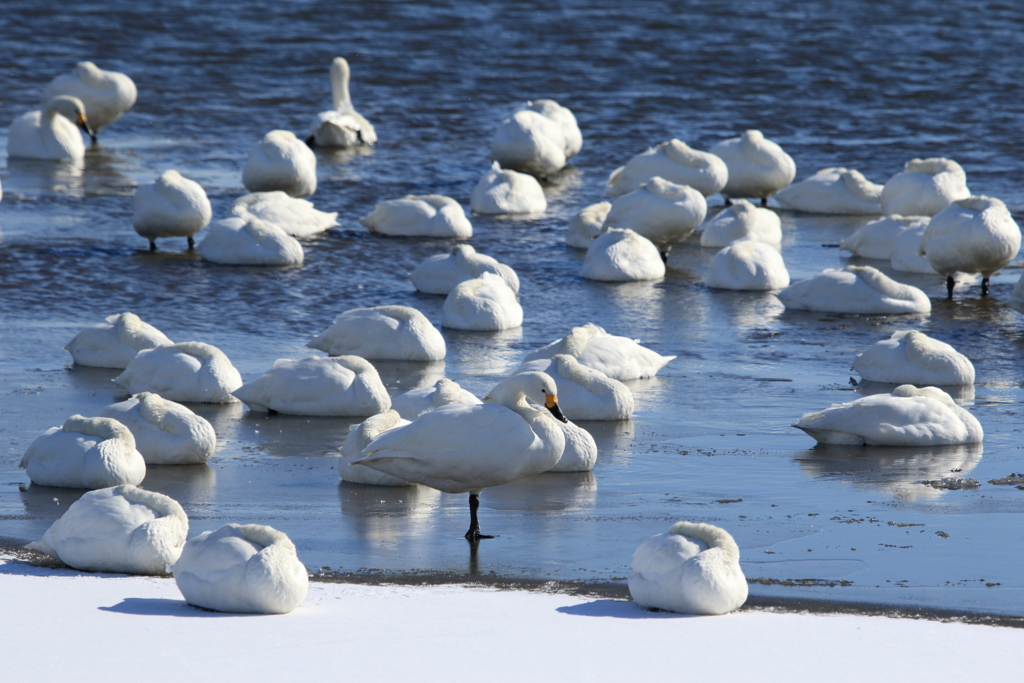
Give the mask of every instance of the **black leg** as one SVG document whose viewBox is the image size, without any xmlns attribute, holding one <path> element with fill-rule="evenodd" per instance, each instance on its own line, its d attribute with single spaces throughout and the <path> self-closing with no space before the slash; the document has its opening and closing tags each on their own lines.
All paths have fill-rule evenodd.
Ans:
<svg viewBox="0 0 1024 683">
<path fill-rule="evenodd" d="M 470 493 L 469 502 L 471 517 L 471 525 L 465 536 L 467 540 L 474 542 L 480 539 L 484 539 L 493 538 L 493 536 L 481 534 L 477 513 L 479 505 L 479 494 L 475 493 Z"/>
<path fill-rule="evenodd" d="M 188 249 L 191 250 L 194 248 L 194 240 L 192 236 L 188 236 L 187 239 L 188 245 Z"/>
<path fill-rule="evenodd" d="M 981 293 L 982 297 L 987 297 L 989 293 L 989 277 L 983 277 L 981 285 Z"/>
<path fill-rule="evenodd" d="M 948 295 L 948 299 L 951 300 L 953 299 L 953 292 L 955 285 L 955 279 L 951 276 L 947 276 L 946 283 Z"/>
<path fill-rule="evenodd" d="M 156 245 L 155 240 L 150 240 L 150 249 L 149 249 L 151 252 L 156 251 Z"/>
<path fill-rule="evenodd" d="M 96 134 L 95 133 L 91 133 L 90 135 L 92 144 L 98 144 L 98 138 Z"/>
<path fill-rule="evenodd" d="M 725 200 L 725 206 L 732 206 L 732 203 L 730 198 L 726 197 Z"/>
<path fill-rule="evenodd" d="M 767 207 L 768 205 L 768 198 L 766 197 L 762 197 L 760 203 L 762 207 Z"/>
<path fill-rule="evenodd" d="M 667 264 L 668 260 L 668 250 L 659 250 L 659 253 L 663 261 L 663 263 Z"/>
</svg>

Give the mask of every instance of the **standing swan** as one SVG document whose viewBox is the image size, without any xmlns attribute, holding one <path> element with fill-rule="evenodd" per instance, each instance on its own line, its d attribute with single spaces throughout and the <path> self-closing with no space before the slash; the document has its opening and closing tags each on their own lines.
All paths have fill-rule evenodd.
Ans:
<svg viewBox="0 0 1024 683">
<path fill-rule="evenodd" d="M 95 142 L 100 130 L 118 119 L 136 103 L 137 89 L 131 78 L 122 73 L 100 69 L 89 60 L 77 64 L 71 73 L 59 76 L 49 83 L 42 93 L 42 101 L 46 102 L 52 98 L 63 95 L 76 97 L 82 101 L 88 114 L 91 127 L 90 135 Z"/>
<path fill-rule="evenodd" d="M 374 145 L 378 140 L 373 126 L 363 116 L 356 112 L 351 102 L 349 91 L 350 70 L 347 61 L 341 57 L 335 57 L 330 68 L 330 76 L 334 109 L 322 112 L 315 119 L 306 142 L 309 146 L 336 147 L 353 147 L 363 145 Z"/>
<path fill-rule="evenodd" d="M 766 207 L 768 197 L 778 192 L 790 184 L 796 176 L 796 166 L 794 160 L 776 143 L 765 138 L 761 131 L 752 129 L 746 131 L 739 137 L 723 141 L 712 147 L 710 152 L 720 157 L 728 166 L 728 181 L 722 192 L 728 203 L 732 198 L 743 197 L 761 197 L 761 205 Z"/>
<path fill-rule="evenodd" d="M 91 134 L 84 103 L 76 97 L 60 96 L 46 101 L 42 109 L 25 113 L 11 123 L 8 133 L 7 149 L 9 157 L 41 160 L 81 162 L 84 158 L 85 150 L 78 128 Z"/>
<path fill-rule="evenodd" d="M 313 194 L 317 186 L 316 165 L 316 156 L 308 146 L 298 139 L 290 131 L 280 130 L 271 130 L 259 141 L 253 145 L 243 171 L 243 184 L 251 192 L 283 191 L 293 197 L 302 198 Z"/>
<path fill-rule="evenodd" d="M 167 170 L 154 183 L 138 186 L 133 199 L 133 227 L 138 234 L 149 240 L 151 252 L 156 250 L 156 237 L 186 237 L 189 250 L 194 247 L 194 235 L 207 226 L 212 218 L 211 204 L 204 190 L 198 183 L 183 177 L 177 170 Z"/>
</svg>

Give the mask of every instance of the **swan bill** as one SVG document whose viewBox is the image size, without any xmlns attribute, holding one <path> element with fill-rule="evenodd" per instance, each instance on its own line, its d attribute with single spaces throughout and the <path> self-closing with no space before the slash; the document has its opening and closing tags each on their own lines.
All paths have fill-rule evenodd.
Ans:
<svg viewBox="0 0 1024 683">
<path fill-rule="evenodd" d="M 95 139 L 96 135 L 90 127 L 85 114 L 77 111 L 75 123 L 78 127 L 85 132 L 90 135 L 91 138 Z"/>
<path fill-rule="evenodd" d="M 558 401 L 557 396 L 545 393 L 545 406 L 554 417 L 564 423 L 568 423 L 568 421 L 561 411 L 557 403 Z"/>
</svg>

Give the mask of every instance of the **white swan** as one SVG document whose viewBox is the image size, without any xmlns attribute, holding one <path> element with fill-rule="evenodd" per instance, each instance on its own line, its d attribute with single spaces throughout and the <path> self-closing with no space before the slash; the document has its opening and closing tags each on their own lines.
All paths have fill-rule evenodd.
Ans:
<svg viewBox="0 0 1024 683">
<path fill-rule="evenodd" d="M 819 170 L 813 175 L 787 187 L 775 194 L 774 198 L 782 208 L 799 212 L 827 214 L 858 215 L 882 214 L 880 201 L 883 185 L 873 183 L 857 170 L 840 167 L 831 167 Z"/>
<path fill-rule="evenodd" d="M 186 237 L 189 248 L 194 246 L 193 236 L 208 225 L 212 216 L 212 209 L 206 193 L 198 183 L 182 176 L 176 170 L 168 170 L 161 174 L 154 183 L 138 186 L 133 198 L 133 227 L 139 235 L 149 240 L 151 252 L 156 250 L 156 237 Z"/>
<path fill-rule="evenodd" d="M 572 111 L 552 100 L 538 100 L 525 103 L 513 116 L 500 123 L 491 143 L 491 157 L 503 167 L 541 176 L 551 175 L 565 167 L 568 159 L 578 153 L 582 146 L 582 136 Z"/>
<path fill-rule="evenodd" d="M 114 419 L 126 426 L 132 433 L 138 450 L 148 465 L 204 464 L 212 456 L 217 444 L 217 436 L 211 424 L 205 419 L 181 404 L 163 398 L 157 394 L 143 392 L 125 401 L 109 405 L 101 410 L 97 416 Z"/>
<path fill-rule="evenodd" d="M 928 274 L 936 274 L 935 270 L 931 267 L 926 256 L 919 254 L 920 242 L 929 221 L 926 217 L 922 217 L 920 221 L 910 226 L 899 234 L 892 243 L 890 261 L 891 268 L 895 271 Z"/>
<path fill-rule="evenodd" d="M 360 223 L 373 233 L 395 236 L 428 237 L 462 239 L 472 238 L 473 231 L 472 226 L 462 206 L 452 198 L 439 195 L 409 195 L 401 199 L 394 199 L 378 203 L 370 214 L 360 219 Z"/>
<path fill-rule="evenodd" d="M 7 149 L 8 157 L 81 163 L 84 158 L 85 150 L 79 128 L 91 134 L 87 119 L 85 105 L 76 97 L 60 96 L 45 101 L 42 110 L 29 111 L 11 122 L 8 132 Z"/>
<path fill-rule="evenodd" d="M 405 420 L 414 420 L 424 413 L 437 408 L 454 403 L 473 405 L 480 404 L 481 400 L 466 390 L 461 388 L 459 384 L 448 378 L 441 378 L 433 386 L 410 390 L 393 398 L 391 407 Z"/>
<path fill-rule="evenodd" d="M 465 537 L 472 541 L 489 537 L 481 534 L 477 514 L 480 491 L 548 470 L 557 463 L 565 446 L 563 432 L 558 427 L 554 418 L 565 421 L 559 409 L 555 381 L 545 374 L 529 372 L 518 375 L 503 383 L 502 392 L 494 397 L 496 404 L 473 405 L 451 404 L 426 413 L 410 424 L 383 432 L 363 450 L 364 457 L 356 463 L 411 482 L 419 483 L 450 493 L 470 493 L 471 523 Z M 538 410 L 529 401 L 547 408 Z"/>
<path fill-rule="evenodd" d="M 931 302 L 927 295 L 918 288 L 896 282 L 871 266 L 848 266 L 842 269 L 827 269 L 822 274 L 798 282 L 779 292 L 778 296 L 787 309 L 838 313 L 871 314 L 931 313 Z"/>
<path fill-rule="evenodd" d="M 708 524 L 681 521 L 673 525 L 668 533 L 655 535 L 640 545 L 634 553 L 628 585 L 633 600 L 644 607 L 689 614 L 718 615 L 734 611 L 743 605 L 748 595 L 748 584 L 739 563 L 740 552 L 737 544 L 730 534 L 721 528 Z"/>
<path fill-rule="evenodd" d="M 443 327 L 466 330 L 493 331 L 519 327 L 523 321 L 523 311 L 514 293 L 500 276 L 489 272 L 483 272 L 479 277 L 461 282 L 450 291 L 443 305 L 441 323 Z"/>
<path fill-rule="evenodd" d="M 564 337 L 531 352 L 524 358 L 523 363 L 541 359 L 551 358 L 557 354 L 566 354 L 575 357 L 580 364 L 598 370 L 613 379 L 621 381 L 654 377 L 661 368 L 677 356 L 663 356 L 652 350 L 640 345 L 636 340 L 609 334 L 602 327 L 589 323 L 583 326 L 575 327 Z"/>
<path fill-rule="evenodd" d="M 737 200 L 733 204 L 710 219 L 703 226 L 700 243 L 702 247 L 722 248 L 740 240 L 752 240 L 770 245 L 776 249 L 780 250 L 782 237 L 781 222 L 777 214 L 768 209 L 755 206 L 745 200 Z"/>
<path fill-rule="evenodd" d="M 316 155 L 306 144 L 289 131 L 281 130 L 272 130 L 252 146 L 243 172 L 243 184 L 251 192 L 282 191 L 293 197 L 303 198 L 313 194 L 317 186 L 316 165 Z"/>
<path fill-rule="evenodd" d="M 106 322 L 93 325 L 82 330 L 65 345 L 64 349 L 70 353 L 75 363 L 82 366 L 122 369 L 126 368 L 140 350 L 174 344 L 161 331 L 143 321 L 134 313 L 127 312 L 106 317 Z"/>
<path fill-rule="evenodd" d="M 282 191 L 249 193 L 235 200 L 229 212 L 230 216 L 245 218 L 252 216 L 278 227 L 290 236 L 300 238 L 313 236 L 337 225 L 337 212 L 325 212 L 315 209 L 313 203 L 307 200 L 295 198 Z"/>
<path fill-rule="evenodd" d="M 170 575 L 170 568 L 178 558 L 186 541 L 189 526 L 187 516 L 179 503 L 165 495 L 140 489 L 133 485 L 123 485 L 90 491 L 73 503 L 68 509 L 44 534 L 42 538 L 26 547 L 45 553 L 76 569 L 86 571 L 152 575 Z"/>
<path fill-rule="evenodd" d="M 604 228 L 618 228 L 629 229 L 649 239 L 660 251 L 665 258 L 672 245 L 688 238 L 703 221 L 707 212 L 707 204 L 703 194 L 688 186 L 675 184 L 656 176 L 636 190 L 615 200 L 604 221 Z"/>
<path fill-rule="evenodd" d="M 761 198 L 762 205 L 766 205 L 768 197 L 780 191 L 792 182 L 796 173 L 796 165 L 792 158 L 777 144 L 765 138 L 759 130 L 746 130 L 740 137 L 725 140 L 713 146 L 709 151 L 723 159 L 728 168 L 728 182 L 721 192 L 728 200 L 741 197 L 752 197 Z"/>
<path fill-rule="evenodd" d="M 804 414 L 795 426 L 804 431 L 820 443 L 844 445 L 909 446 L 951 445 L 982 442 L 983 430 L 976 418 L 964 409 L 958 406 L 948 394 L 936 387 L 917 388 L 909 384 L 898 386 L 891 394 L 879 394 L 836 405 L 822 411 Z"/>
<path fill-rule="evenodd" d="M 197 249 L 202 258 L 213 263 L 229 265 L 285 266 L 298 266 L 304 262 L 304 250 L 299 242 L 275 224 L 265 222 L 250 214 L 246 218 L 234 217 L 223 219 L 212 224 Z"/>
<path fill-rule="evenodd" d="M 146 392 L 156 393 L 166 399 L 181 402 L 216 403 L 232 403 L 238 400 L 230 393 L 242 386 L 241 376 L 225 354 L 215 346 L 198 342 L 184 342 L 140 351 L 123 372 L 113 381 L 130 395 Z"/>
<path fill-rule="evenodd" d="M 784 289 L 790 285 L 790 278 L 781 254 L 772 245 L 752 240 L 741 240 L 732 243 L 717 253 L 712 259 L 705 281 L 707 287 L 714 289 L 722 289 L 744 291 L 768 291 Z"/>
<path fill-rule="evenodd" d="M 665 263 L 659 250 L 650 240 L 629 229 L 622 230 L 611 228 L 595 240 L 588 249 L 582 268 L 582 278 L 599 281 L 620 282 L 654 280 L 665 277 Z"/>
<path fill-rule="evenodd" d="M 520 286 L 518 276 L 512 268 L 499 262 L 494 258 L 477 252 L 471 245 L 463 244 L 453 248 L 449 254 L 440 254 L 430 257 L 416 267 L 410 274 L 410 279 L 418 291 L 430 294 L 447 294 L 459 283 L 478 277 L 485 272 L 490 272 L 500 276 L 514 293 L 518 294 Z"/>
<path fill-rule="evenodd" d="M 899 331 L 893 333 L 890 338 L 876 343 L 857 356 L 851 369 L 859 373 L 864 380 L 900 384 L 929 385 L 972 385 L 975 380 L 975 370 L 971 361 L 948 344 L 932 338 L 920 331 Z"/>
<path fill-rule="evenodd" d="M 308 347 L 324 351 L 333 356 L 354 355 L 373 360 L 435 361 L 444 359 L 446 352 L 446 344 L 441 334 L 419 310 L 404 306 L 380 306 L 378 307 L 350 309 L 337 316 L 331 326 L 307 344 Z"/>
<path fill-rule="evenodd" d="M 552 357 L 523 362 L 508 378 L 500 383 L 484 397 L 484 402 L 495 402 L 501 395 L 506 385 L 519 375 L 531 372 L 542 372 L 553 378 L 557 385 L 560 405 L 566 418 L 573 420 L 623 420 L 631 418 L 634 407 L 633 395 L 629 388 L 600 371 L 583 365 L 573 356 L 566 354 L 558 354 Z"/>
<path fill-rule="evenodd" d="M 228 524 L 215 531 L 208 531 L 187 541 L 172 570 L 176 583 L 187 603 L 208 609 L 225 612 L 272 614 L 282 614 L 294 610 L 305 598 L 308 588 L 308 575 L 305 567 L 298 559 L 294 545 L 285 533 L 268 526 Z"/>
<path fill-rule="evenodd" d="M 19 464 L 27 473 L 33 483 L 44 486 L 95 489 L 126 484 L 138 485 L 145 478 L 146 465 L 142 456 L 136 449 L 134 438 L 129 429 L 115 420 L 107 418 L 89 418 L 74 414 L 60 427 L 53 427 L 30 444 Z"/>
<path fill-rule="evenodd" d="M 600 202 L 586 207 L 572 217 L 568 225 L 565 238 L 566 245 L 573 248 L 588 249 L 594 240 L 604 232 L 604 223 L 612 204 L 608 202 Z"/>
<path fill-rule="evenodd" d="M 870 222 L 860 227 L 851 235 L 841 242 L 840 248 L 857 256 L 868 258 L 889 260 L 892 256 L 894 246 L 896 242 L 905 232 L 921 230 L 927 225 L 929 218 L 920 216 L 913 216 L 905 217 L 897 215 L 891 215 Z"/>
<path fill-rule="evenodd" d="M 982 277 L 982 296 L 987 296 L 990 276 L 1010 263 L 1021 247 L 1021 231 L 1003 202 L 997 199 L 983 196 L 972 196 L 957 201 L 933 216 L 921 238 L 919 253 L 926 256 L 931 267 L 946 278 L 948 297 L 952 299 L 955 282 L 954 275 L 958 273 L 979 273 Z"/>
<path fill-rule="evenodd" d="M 533 176 L 510 170 L 503 170 L 498 162 L 494 162 L 491 168 L 480 180 L 474 189 L 471 198 L 471 208 L 474 213 L 495 215 L 508 214 L 531 214 L 544 212 L 548 205 L 540 184 Z"/>
<path fill-rule="evenodd" d="M 298 415 L 334 417 L 373 415 L 389 409 L 391 404 L 390 398 L 376 370 L 370 362 L 353 354 L 326 358 L 313 356 L 298 360 L 278 359 L 270 371 L 234 391 L 234 395 L 254 411 Z"/>
<path fill-rule="evenodd" d="M 613 171 L 607 182 L 606 196 L 616 197 L 635 191 L 654 178 L 659 177 L 676 184 L 692 187 L 708 197 L 721 191 L 727 184 L 729 172 L 725 162 L 716 155 L 690 148 L 686 143 L 675 139 L 659 144 L 634 157 L 625 165 Z"/>
<path fill-rule="evenodd" d="M 378 142 L 374 127 L 353 108 L 349 92 L 350 70 L 347 61 L 341 57 L 335 57 L 330 68 L 333 109 L 319 113 L 312 124 L 307 142 L 310 146 L 333 147 L 353 147 L 363 145 L 372 145 Z"/>
<path fill-rule="evenodd" d="M 132 79 L 123 73 L 103 70 L 90 61 L 84 61 L 77 64 L 71 73 L 58 76 L 43 89 L 41 100 L 45 102 L 57 96 L 74 96 L 82 101 L 89 118 L 92 138 L 96 139 L 100 130 L 118 119 L 135 104 L 137 97 L 137 89 Z"/>
<path fill-rule="evenodd" d="M 957 200 L 968 198 L 971 194 L 966 184 L 966 175 L 962 167 L 956 162 L 950 159 L 941 158 L 915 159 L 906 162 L 904 171 L 891 177 L 885 184 L 880 200 L 882 211 L 887 215 L 918 216 L 933 216 Z"/>
<path fill-rule="evenodd" d="M 370 416 L 360 423 L 349 426 L 349 432 L 341 448 L 341 457 L 338 462 L 337 469 L 340 479 L 347 482 L 377 486 L 414 486 L 415 484 L 374 469 L 352 464 L 362 458 L 362 452 L 371 441 L 390 429 L 410 424 L 410 420 L 402 418 L 397 411 L 392 409 Z"/>
</svg>

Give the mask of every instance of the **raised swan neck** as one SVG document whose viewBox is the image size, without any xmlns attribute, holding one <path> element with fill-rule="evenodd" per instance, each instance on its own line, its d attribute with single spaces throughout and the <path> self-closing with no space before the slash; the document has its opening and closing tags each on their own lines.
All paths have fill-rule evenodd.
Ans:
<svg viewBox="0 0 1024 683">
<path fill-rule="evenodd" d="M 347 61 L 344 58 L 338 57 L 333 60 L 330 71 L 334 109 L 338 111 L 352 111 L 352 106 L 349 91 L 349 83 L 350 73 Z"/>
</svg>

